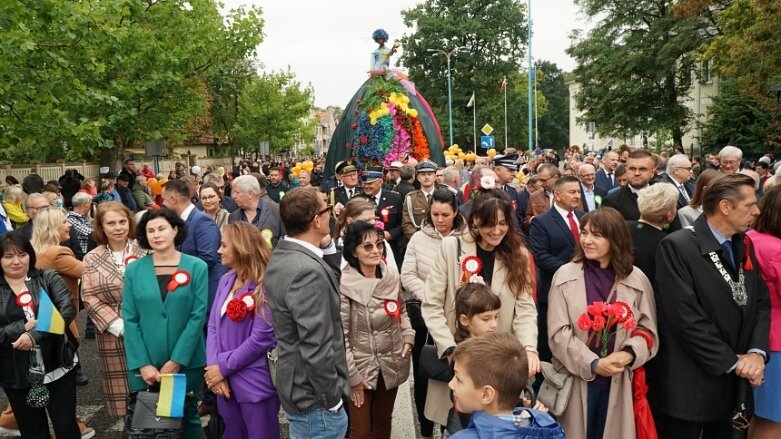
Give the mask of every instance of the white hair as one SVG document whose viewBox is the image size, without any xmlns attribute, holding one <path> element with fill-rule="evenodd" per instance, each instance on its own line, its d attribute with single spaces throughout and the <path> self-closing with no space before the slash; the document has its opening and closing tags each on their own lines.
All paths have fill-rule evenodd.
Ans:
<svg viewBox="0 0 781 439">
<path fill-rule="evenodd" d="M 677 154 L 670 157 L 667 161 L 666 168 L 666 172 L 669 176 L 673 173 L 675 168 L 679 167 L 686 162 L 690 162 L 688 156 L 684 154 Z"/>
<path fill-rule="evenodd" d="M 92 198 L 89 194 L 82 192 L 77 192 L 72 198 L 72 204 L 75 208 L 76 207 L 87 204 L 91 204 L 92 200 Z"/>
<path fill-rule="evenodd" d="M 258 195 L 260 194 L 260 185 L 256 177 L 252 175 L 244 175 L 238 177 L 233 180 L 232 184 L 232 188 L 237 189 L 248 192 Z"/>
<path fill-rule="evenodd" d="M 742 160 L 743 155 L 742 150 L 734 146 L 728 145 L 721 149 L 718 154 L 719 159 L 722 160 L 728 157 L 735 157 L 739 159 L 737 160 Z"/>
<path fill-rule="evenodd" d="M 147 177 L 143 175 L 137 175 L 135 179 L 136 183 L 139 183 L 143 181 L 147 181 Z"/>
<path fill-rule="evenodd" d="M 675 185 L 667 183 L 658 183 L 640 191 L 638 195 L 637 203 L 642 219 L 656 224 L 665 222 L 667 215 L 676 208 L 680 193 Z"/>
</svg>

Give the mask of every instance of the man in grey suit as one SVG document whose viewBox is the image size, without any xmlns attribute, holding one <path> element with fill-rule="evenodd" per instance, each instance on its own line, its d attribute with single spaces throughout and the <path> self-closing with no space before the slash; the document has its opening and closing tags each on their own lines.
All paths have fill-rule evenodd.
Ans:
<svg viewBox="0 0 781 439">
<path fill-rule="evenodd" d="M 290 422 L 290 436 L 294 438 L 342 439 L 347 431 L 347 416 L 342 401 L 348 394 L 348 375 L 340 307 L 339 282 L 333 268 L 323 260 L 324 252 L 334 248 L 329 235 L 329 221 L 331 206 L 326 204 L 315 188 L 297 188 L 288 192 L 280 202 L 280 214 L 289 235 L 279 242 L 271 257 L 266 272 L 265 285 L 271 309 L 279 356 L 276 377 L 276 386 L 282 406 Z"/>
<path fill-rule="evenodd" d="M 253 224 L 260 230 L 262 235 L 272 247 L 276 246 L 280 238 L 286 234 L 284 226 L 280 218 L 280 209 L 278 204 L 268 199 L 261 198 L 261 190 L 257 177 L 250 175 L 244 175 L 234 179 L 232 186 L 232 194 L 238 208 L 229 215 L 228 224 L 241 221 Z"/>
</svg>

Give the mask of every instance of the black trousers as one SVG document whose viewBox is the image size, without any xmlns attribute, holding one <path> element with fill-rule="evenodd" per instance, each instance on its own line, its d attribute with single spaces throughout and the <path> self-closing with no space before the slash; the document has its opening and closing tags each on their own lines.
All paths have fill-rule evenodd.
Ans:
<svg viewBox="0 0 781 439">
<path fill-rule="evenodd" d="M 658 414 L 655 418 L 659 439 L 733 439 L 739 437 L 745 437 L 743 432 L 735 431 L 731 426 L 728 420 L 713 422 L 703 422 L 689 421 L 671 417 L 663 414 Z"/>
<path fill-rule="evenodd" d="M 80 439 L 81 435 L 76 420 L 76 383 L 75 369 L 70 371 L 64 376 L 52 383 L 46 384 L 50 394 L 50 401 L 45 409 L 32 408 L 25 401 L 30 388 L 19 389 L 3 388 L 6 394 L 13 410 L 17 422 L 19 426 L 22 437 L 32 439 L 50 439 L 47 417 L 47 412 L 53 426 L 55 435 L 59 439 Z"/>
</svg>

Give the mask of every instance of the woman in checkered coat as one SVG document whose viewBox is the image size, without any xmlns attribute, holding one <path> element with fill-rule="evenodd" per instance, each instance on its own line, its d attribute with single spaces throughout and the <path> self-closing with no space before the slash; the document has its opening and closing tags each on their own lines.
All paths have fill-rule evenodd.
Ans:
<svg viewBox="0 0 781 439">
<path fill-rule="evenodd" d="M 125 266 L 148 253 L 133 242 L 135 235 L 135 223 L 133 214 L 121 202 L 112 201 L 98 204 L 93 235 L 98 246 L 85 256 L 82 283 L 82 298 L 90 317 L 96 326 L 102 385 L 106 400 L 107 411 L 112 416 L 124 416 L 126 412 L 126 399 L 128 395 L 128 371 L 123 337 L 124 329 L 121 308 Z"/>
</svg>

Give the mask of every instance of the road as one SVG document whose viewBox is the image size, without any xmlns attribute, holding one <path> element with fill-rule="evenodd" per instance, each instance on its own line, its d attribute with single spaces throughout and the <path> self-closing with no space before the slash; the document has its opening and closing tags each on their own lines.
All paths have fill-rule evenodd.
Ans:
<svg viewBox="0 0 781 439">
<path fill-rule="evenodd" d="M 100 383 L 98 357 L 97 349 L 95 340 L 82 340 L 79 355 L 83 368 L 89 379 L 88 385 L 77 388 L 77 416 L 97 431 L 96 438 L 105 439 L 119 439 L 124 425 L 124 420 L 108 416 L 103 403 L 103 392 Z M 407 382 L 399 390 L 393 416 L 393 439 L 412 439 L 417 437 L 414 407 L 412 401 L 412 390 L 411 383 Z M 279 414 L 282 428 L 282 438 L 288 438 L 287 423 L 283 414 Z M 82 312 L 80 316 L 79 332 L 84 334 L 85 318 L 86 313 Z M 8 404 L 4 393 L 0 393 L 0 402 L 4 408 Z M 208 422 L 208 417 L 201 422 Z"/>
</svg>

